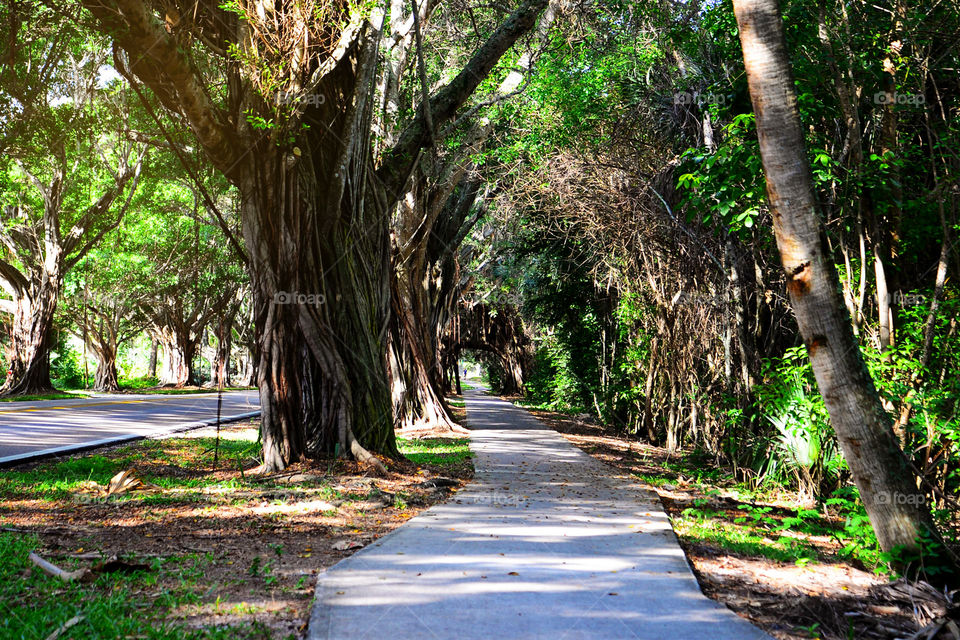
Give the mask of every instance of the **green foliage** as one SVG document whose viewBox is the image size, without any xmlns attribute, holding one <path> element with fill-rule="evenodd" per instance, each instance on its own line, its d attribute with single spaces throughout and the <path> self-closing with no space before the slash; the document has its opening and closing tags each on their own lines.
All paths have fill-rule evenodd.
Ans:
<svg viewBox="0 0 960 640">
<path fill-rule="evenodd" d="M 701 223 L 716 225 L 723 230 L 749 235 L 748 230 L 754 227 L 764 203 L 765 196 L 758 142 L 756 136 L 754 115 L 750 113 L 735 115 L 722 130 L 722 144 L 713 152 L 700 149 L 689 149 L 684 153 L 677 183 L 683 191 L 684 205 L 688 218 L 698 217 Z"/>
<path fill-rule="evenodd" d="M 764 467 L 758 470 L 766 480 L 784 483 L 792 481 L 805 494 L 818 498 L 838 483 L 845 466 L 833 433 L 822 397 L 818 392 L 811 365 L 804 346 L 788 349 L 782 358 L 765 363 L 764 383 L 754 388 L 758 413 L 776 429 L 771 446 L 759 461 Z"/>
<path fill-rule="evenodd" d="M 51 352 L 50 361 L 51 378 L 58 388 L 73 389 L 85 388 L 89 386 L 90 380 L 85 381 L 83 359 L 82 354 L 76 351 L 70 343 L 62 338 L 54 351 Z"/>
<path fill-rule="evenodd" d="M 142 376 L 135 378 L 121 378 L 119 381 L 120 387 L 123 389 L 137 390 L 151 388 L 155 387 L 159 385 L 159 379 L 154 376 Z"/>
</svg>

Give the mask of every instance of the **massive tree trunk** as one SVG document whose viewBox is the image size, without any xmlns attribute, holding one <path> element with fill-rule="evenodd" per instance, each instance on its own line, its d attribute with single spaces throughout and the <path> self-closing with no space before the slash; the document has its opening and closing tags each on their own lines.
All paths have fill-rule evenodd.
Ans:
<svg viewBox="0 0 960 640">
<path fill-rule="evenodd" d="M 938 537 L 923 493 L 917 490 L 917 481 L 894 437 L 889 416 L 884 410 L 859 351 L 843 301 L 835 268 L 826 250 L 803 135 L 778 2 L 774 0 L 734 0 L 734 6 L 740 34 L 751 97 L 756 115 L 758 135 L 776 236 L 786 277 L 791 302 L 826 408 L 880 544 L 887 552 L 901 547 L 918 553 L 920 537 Z"/>
<path fill-rule="evenodd" d="M 262 142 L 251 157 L 256 158 L 240 183 L 245 239 L 250 255 L 262 415 L 261 427 L 266 470 L 278 470 L 310 453 L 338 451 L 374 463 L 368 449 L 392 456 L 397 455 L 386 376 L 385 345 L 388 302 L 387 217 L 382 193 L 373 185 L 369 151 L 370 89 L 378 42 L 377 30 L 368 26 L 317 89 L 327 98 L 305 112 L 304 121 L 311 126 L 298 136 L 295 149 L 275 150 L 269 141 Z"/>
<path fill-rule="evenodd" d="M 41 286 L 33 293 L 23 293 L 17 300 L 13 301 L 13 320 L 11 328 L 9 358 L 10 364 L 5 383 L 2 390 L 5 394 L 38 394 L 54 390 L 50 377 L 50 352 L 59 285 L 48 282 L 47 286 Z"/>
<path fill-rule="evenodd" d="M 386 367 L 386 341 L 389 311 L 389 212 L 401 196 L 421 149 L 432 143 L 428 115 L 436 125 L 452 118 L 507 49 L 530 28 L 547 0 L 527 0 L 472 57 L 466 68 L 436 94 L 422 113 L 403 131 L 377 171 L 373 172 L 371 117 L 373 91 L 383 15 L 376 7 L 367 16 L 340 14 L 342 7 L 332 5 L 329 19 L 304 22 L 302 14 L 285 5 L 256 1 L 243 19 L 208 5 L 190 6 L 181 25 L 164 24 L 148 6 L 135 0 L 85 0 L 84 4 L 129 55 L 129 63 L 118 60 L 119 71 L 148 85 L 169 110 L 183 115 L 213 164 L 238 187 L 258 340 L 258 378 L 265 471 L 278 470 L 309 452 L 340 449 L 362 460 L 374 461 L 367 449 L 397 456 Z M 236 45 L 257 64 L 247 67 L 231 58 L 228 71 L 229 111 L 216 106 L 173 30 L 187 39 L 194 24 L 204 27 L 206 42 L 217 41 L 225 51 Z M 281 123 L 271 96 L 262 95 L 261 68 L 277 37 L 295 53 L 277 80 L 312 99 L 294 106 Z M 345 31 L 319 34 L 335 46 L 325 51 L 312 30 L 338 21 L 349 22 Z M 264 114 L 276 127 L 267 133 L 252 126 L 248 113 Z"/>
</svg>

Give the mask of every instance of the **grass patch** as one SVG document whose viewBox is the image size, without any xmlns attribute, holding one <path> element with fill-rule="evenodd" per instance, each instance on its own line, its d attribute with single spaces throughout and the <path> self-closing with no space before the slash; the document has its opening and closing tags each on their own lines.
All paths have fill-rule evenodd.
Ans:
<svg viewBox="0 0 960 640">
<path fill-rule="evenodd" d="M 231 489 L 252 485 L 248 482 L 231 479 L 227 481 L 208 475 L 195 475 L 185 470 L 213 467 L 215 437 L 175 438 L 143 442 L 118 448 L 108 455 L 96 454 L 43 463 L 25 470 L 12 470 L 0 472 L 0 497 L 23 499 L 56 500 L 70 499 L 94 482 L 105 486 L 113 475 L 135 466 L 138 470 L 137 476 L 164 489 L 194 490 Z M 220 443 L 220 467 L 238 466 L 259 454 L 259 444 L 254 440 L 232 440 L 222 439 Z M 139 500 L 155 503 L 160 496 L 138 493 L 114 497 L 110 501 Z M 170 475 L 170 465 L 181 465 L 186 472 Z M 187 498 L 180 495 L 179 500 Z"/>
<path fill-rule="evenodd" d="M 138 388 L 136 391 L 141 394 L 166 395 L 212 394 L 219 391 L 214 388 Z M 242 391 L 255 390 L 255 387 L 224 387 L 223 392 Z"/>
<path fill-rule="evenodd" d="M 44 640 L 76 615 L 83 618 L 59 636 L 61 640 L 70 639 L 148 637 L 154 640 L 210 640 L 249 639 L 270 637 L 256 623 L 199 628 L 190 628 L 167 620 L 175 608 L 200 602 L 203 572 L 212 560 L 211 554 L 196 554 L 175 558 L 154 558 L 148 561 L 149 570 L 130 573 L 100 574 L 92 584 L 68 583 L 35 569 L 27 556 L 42 545 L 37 536 L 0 533 L 0 637 L 27 640 Z M 69 558 L 58 558 L 55 562 L 64 569 L 71 570 L 89 563 Z M 145 622 L 153 627 L 148 636 L 143 635 Z"/>
<path fill-rule="evenodd" d="M 0 397 L 0 402 L 30 402 L 52 400 L 81 398 L 89 398 L 90 396 L 82 393 L 64 392 L 54 392 L 43 394 L 34 394 L 7 396 Z"/>
<path fill-rule="evenodd" d="M 442 438 L 427 438 L 416 440 L 398 438 L 398 447 L 401 453 L 415 464 L 445 467 L 461 465 L 471 459 L 472 455 L 469 448 L 469 439 L 465 438 L 448 439 Z"/>
<path fill-rule="evenodd" d="M 806 564 L 819 558 L 816 548 L 793 537 L 777 535 L 776 530 L 768 531 L 755 524 L 729 522 L 725 520 L 722 513 L 705 508 L 687 508 L 679 515 L 672 518 L 673 525 L 678 535 L 690 543 L 706 544 L 716 546 L 733 553 L 748 556 L 760 556 L 776 561 Z"/>
<path fill-rule="evenodd" d="M 111 502 L 136 502 L 159 505 L 186 502 L 218 501 L 220 497 L 237 491 L 269 489 L 273 484 L 254 478 L 235 477 L 225 478 L 199 471 L 213 468 L 215 437 L 195 437 L 145 441 L 114 449 L 109 455 L 95 454 L 45 462 L 24 470 L 7 470 L 0 472 L 0 498 L 23 500 L 85 500 L 84 491 L 94 483 L 102 486 L 107 485 L 113 476 L 126 469 L 135 468 L 137 477 L 161 488 L 161 493 L 134 493 L 117 495 L 104 500 Z M 400 438 L 397 443 L 401 453 L 415 464 L 443 468 L 461 466 L 472 458 L 468 439 L 431 438 L 408 440 Z M 219 469 L 236 470 L 251 463 L 260 454 L 260 444 L 255 440 L 241 439 L 221 439 L 219 447 Z M 315 482 L 302 484 L 287 491 L 315 494 L 320 498 L 351 498 L 342 496 Z M 178 473 L 171 473 L 171 468 L 181 469 Z"/>
</svg>

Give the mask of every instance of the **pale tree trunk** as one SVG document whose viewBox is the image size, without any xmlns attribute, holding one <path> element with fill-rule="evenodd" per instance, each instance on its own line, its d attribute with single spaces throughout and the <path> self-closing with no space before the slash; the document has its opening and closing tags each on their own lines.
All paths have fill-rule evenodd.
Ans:
<svg viewBox="0 0 960 640">
<path fill-rule="evenodd" d="M 151 345 L 149 354 L 148 369 L 147 375 L 150 377 L 156 377 L 157 373 L 157 360 L 159 344 L 156 337 L 151 336 Z"/>
<path fill-rule="evenodd" d="M 118 374 L 116 364 L 116 351 L 109 351 L 103 347 L 95 348 L 97 360 L 94 389 L 100 392 L 114 392 L 119 390 Z"/>
<path fill-rule="evenodd" d="M 917 481 L 894 437 L 889 416 L 884 410 L 859 351 L 842 298 L 838 279 L 831 257 L 827 255 L 803 135 L 779 7 L 776 0 L 734 0 L 734 8 L 739 27 L 749 88 L 757 120 L 757 129 L 776 236 L 792 305 L 829 416 L 881 547 L 888 552 L 897 548 L 920 551 L 920 537 L 939 538 L 923 494 L 917 488 Z"/>
<path fill-rule="evenodd" d="M 218 320 L 214 332 L 217 343 L 212 366 L 212 384 L 217 387 L 229 387 L 231 383 L 231 355 L 233 340 L 233 327 L 235 319 L 236 307 L 232 307 L 224 312 Z"/>
<path fill-rule="evenodd" d="M 180 331 L 170 328 L 164 328 L 159 332 L 159 339 L 164 351 L 164 360 L 160 375 L 160 385 L 179 388 L 194 385 L 196 381 L 193 374 L 192 363 L 196 353 L 197 339 L 190 336 L 188 332 Z"/>
</svg>

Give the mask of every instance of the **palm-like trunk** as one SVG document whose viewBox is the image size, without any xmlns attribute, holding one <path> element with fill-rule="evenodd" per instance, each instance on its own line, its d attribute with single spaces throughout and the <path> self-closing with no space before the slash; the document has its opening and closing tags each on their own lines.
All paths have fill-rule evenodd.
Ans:
<svg viewBox="0 0 960 640">
<path fill-rule="evenodd" d="M 889 416 L 884 410 L 859 351 L 844 304 L 833 262 L 825 247 L 804 141 L 779 7 L 776 0 L 734 0 L 734 6 L 740 34 L 750 92 L 757 119 L 757 128 L 776 237 L 786 277 L 791 303 L 834 429 L 882 548 L 887 551 L 902 548 L 918 552 L 920 537 L 938 537 L 924 495 L 917 488 L 916 475 L 909 467 L 894 437 Z"/>
</svg>

